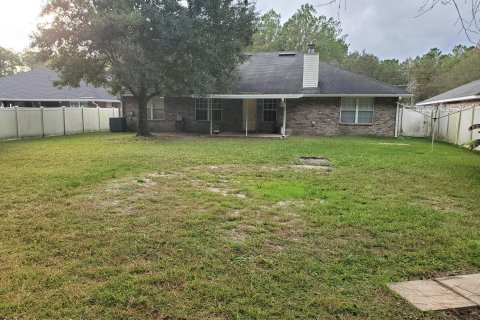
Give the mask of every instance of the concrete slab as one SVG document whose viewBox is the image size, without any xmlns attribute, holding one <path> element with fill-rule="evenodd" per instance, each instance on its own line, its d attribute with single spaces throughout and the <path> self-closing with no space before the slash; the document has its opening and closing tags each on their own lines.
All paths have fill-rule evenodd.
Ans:
<svg viewBox="0 0 480 320">
<path fill-rule="evenodd" d="M 457 293 L 474 302 L 480 306 L 480 274 L 473 274 L 471 275 L 467 275 L 448 277 L 436 279 L 439 282 Z"/>
<path fill-rule="evenodd" d="M 477 306 L 477 304 L 433 280 L 423 280 L 421 281 L 411 281 L 407 282 L 390 284 L 390 288 L 419 309 L 423 311 L 429 311 L 455 309 L 458 309 Z"/>
</svg>

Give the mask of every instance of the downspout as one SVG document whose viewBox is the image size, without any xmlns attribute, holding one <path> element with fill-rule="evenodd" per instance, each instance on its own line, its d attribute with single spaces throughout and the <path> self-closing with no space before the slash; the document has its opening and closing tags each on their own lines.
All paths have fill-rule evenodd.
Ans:
<svg viewBox="0 0 480 320">
<path fill-rule="evenodd" d="M 396 115 L 395 132 L 395 138 L 398 138 L 399 128 L 399 114 L 400 102 L 400 98 L 398 98 L 397 106 L 396 111 Z"/>
<path fill-rule="evenodd" d="M 286 110 L 287 106 L 286 99 L 284 98 L 282 99 L 283 111 L 283 123 L 282 130 L 281 135 L 282 133 L 282 138 L 285 138 L 286 134 L 286 118 L 287 112 Z"/>
</svg>

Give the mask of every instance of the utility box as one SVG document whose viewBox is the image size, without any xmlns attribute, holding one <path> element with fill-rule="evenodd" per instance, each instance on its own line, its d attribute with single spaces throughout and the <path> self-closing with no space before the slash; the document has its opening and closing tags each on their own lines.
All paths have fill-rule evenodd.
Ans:
<svg viewBox="0 0 480 320">
<path fill-rule="evenodd" d="M 110 132 L 127 132 L 127 122 L 126 118 L 109 118 Z"/>
</svg>

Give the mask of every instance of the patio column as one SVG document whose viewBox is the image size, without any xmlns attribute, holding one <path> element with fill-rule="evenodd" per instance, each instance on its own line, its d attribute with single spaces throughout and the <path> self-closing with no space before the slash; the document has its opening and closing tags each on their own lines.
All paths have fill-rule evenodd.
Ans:
<svg viewBox="0 0 480 320">
<path fill-rule="evenodd" d="M 282 136 L 285 136 L 286 134 L 286 115 L 287 117 L 286 109 L 287 105 L 286 103 L 286 99 L 284 98 L 282 99 L 283 115 L 283 120 L 282 133 L 281 131 Z"/>
<path fill-rule="evenodd" d="M 213 120 L 212 103 L 212 99 L 210 98 L 208 98 L 208 105 L 210 121 L 210 136 L 214 135 L 213 134 Z"/>
<path fill-rule="evenodd" d="M 245 104 L 244 102 L 245 108 L 245 121 L 246 133 L 246 137 L 248 137 L 248 108 L 249 110 L 248 105 L 248 100 L 245 106 Z"/>
</svg>

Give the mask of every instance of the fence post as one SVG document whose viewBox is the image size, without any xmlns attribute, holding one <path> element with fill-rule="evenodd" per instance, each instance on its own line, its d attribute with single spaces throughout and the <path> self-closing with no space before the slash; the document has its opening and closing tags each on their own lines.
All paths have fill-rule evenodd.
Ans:
<svg viewBox="0 0 480 320">
<path fill-rule="evenodd" d="M 101 130 L 101 120 L 100 113 L 100 109 L 97 105 L 97 110 L 98 122 L 97 120 L 98 126 L 98 132 L 102 131 Z"/>
<path fill-rule="evenodd" d="M 450 141 L 448 141 L 449 137 L 449 132 L 450 116 L 450 111 L 447 111 L 447 125 L 446 134 L 445 141 L 448 142 Z"/>
<path fill-rule="evenodd" d="M 437 117 L 437 121 L 438 125 L 437 130 L 437 139 L 440 140 L 440 137 L 441 127 L 442 129 L 441 124 L 441 111 L 440 113 L 438 109 L 435 112 L 435 116 Z"/>
<path fill-rule="evenodd" d="M 82 132 L 85 133 L 85 128 L 84 113 L 84 108 L 82 105 L 81 109 L 82 113 Z"/>
<path fill-rule="evenodd" d="M 18 106 L 13 107 L 15 108 L 16 120 L 17 137 L 17 139 L 20 139 L 20 130 L 19 125 L 20 127 L 19 121 L 19 117 Z"/>
<path fill-rule="evenodd" d="M 476 107 L 474 107 L 473 109 L 472 107 L 471 123 L 472 127 L 475 123 L 475 111 Z M 473 136 L 474 130 L 471 130 L 470 133 L 470 141 L 474 140 L 473 139 Z"/>
<path fill-rule="evenodd" d="M 457 132 L 456 141 L 456 145 L 459 145 L 459 141 L 461 126 L 463 110 L 461 111 L 460 111 L 458 119 Z"/>
<path fill-rule="evenodd" d="M 66 116 L 65 111 L 66 113 L 65 108 L 67 107 L 63 106 L 62 105 L 63 121 L 64 135 L 66 135 Z"/>
<path fill-rule="evenodd" d="M 41 106 L 40 108 L 41 118 L 42 134 L 42 138 L 46 137 L 45 136 L 45 130 L 44 111 L 44 107 Z"/>
</svg>

